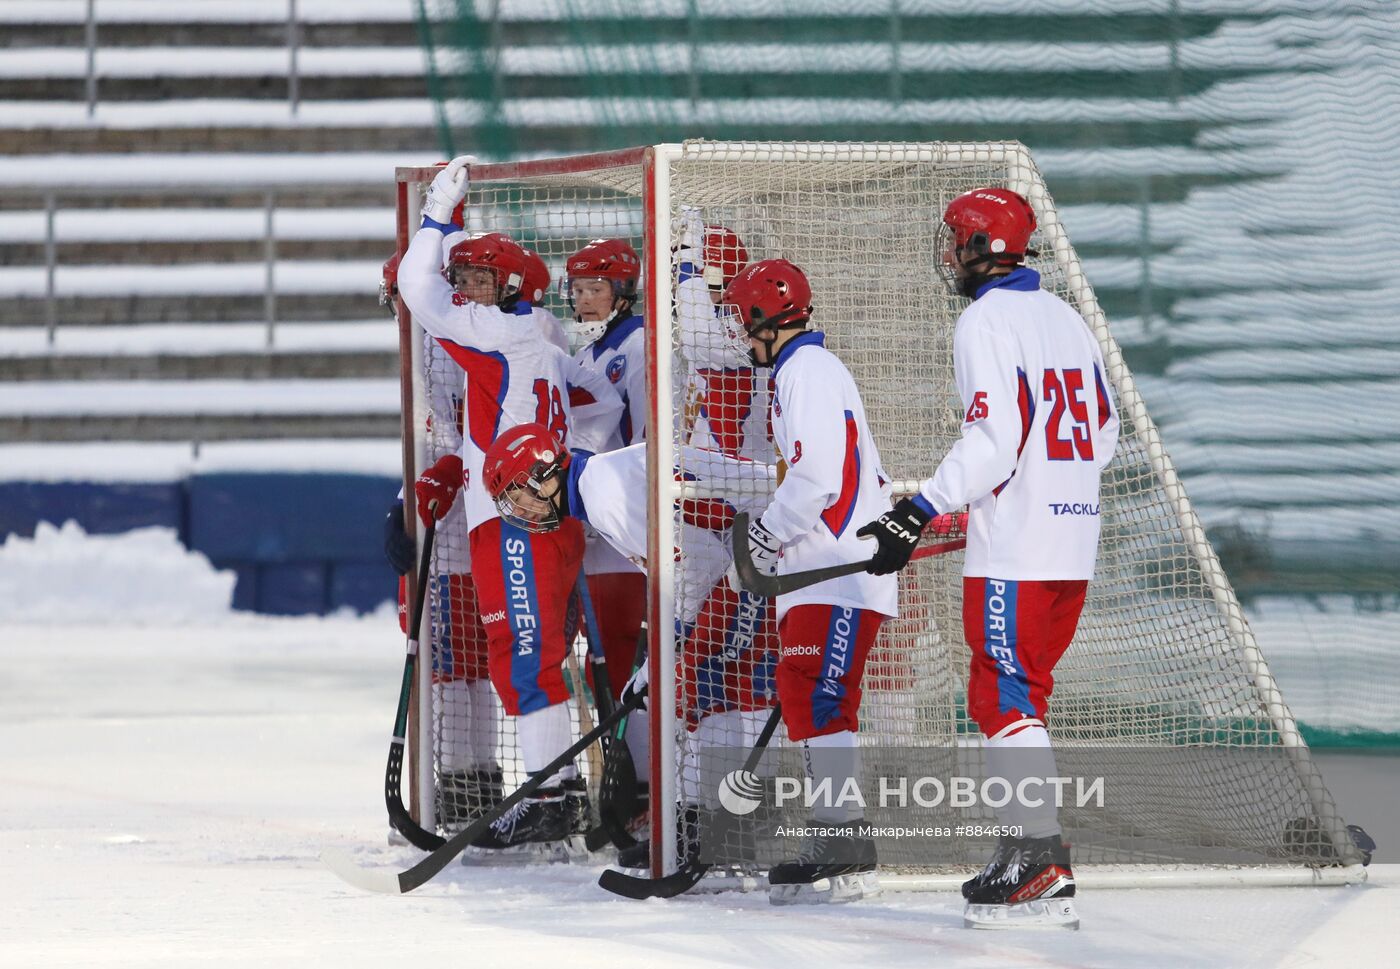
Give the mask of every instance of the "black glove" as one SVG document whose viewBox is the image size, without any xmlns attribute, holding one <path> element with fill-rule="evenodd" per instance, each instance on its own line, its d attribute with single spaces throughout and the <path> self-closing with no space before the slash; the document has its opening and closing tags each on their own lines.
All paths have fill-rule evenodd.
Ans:
<svg viewBox="0 0 1400 969">
<path fill-rule="evenodd" d="M 392 504 L 384 524 L 384 551 L 387 559 L 397 574 L 405 575 L 415 567 L 416 544 L 406 533 L 403 520 L 404 504 L 402 500 L 397 500 Z"/>
<path fill-rule="evenodd" d="M 935 515 L 910 497 L 904 497 L 891 510 L 858 530 L 857 537 L 873 536 L 879 545 L 867 571 L 877 575 L 894 573 L 904 568 L 908 563 L 923 529 Z"/>
</svg>

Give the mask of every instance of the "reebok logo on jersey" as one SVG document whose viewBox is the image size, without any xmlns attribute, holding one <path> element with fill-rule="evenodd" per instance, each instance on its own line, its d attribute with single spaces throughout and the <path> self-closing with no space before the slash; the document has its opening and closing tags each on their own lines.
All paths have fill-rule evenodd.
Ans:
<svg viewBox="0 0 1400 969">
<path fill-rule="evenodd" d="M 820 656 L 822 653 L 822 647 L 815 645 L 794 645 L 781 647 L 781 655 L 785 657 L 814 656 Z"/>
<path fill-rule="evenodd" d="M 485 625 L 503 621 L 505 620 L 506 616 L 504 609 L 481 615 L 481 622 Z"/>
<path fill-rule="evenodd" d="M 1076 516 L 1099 516 L 1101 506 L 1097 503 L 1049 503 L 1048 506 L 1055 516 L 1067 515 Z"/>
</svg>

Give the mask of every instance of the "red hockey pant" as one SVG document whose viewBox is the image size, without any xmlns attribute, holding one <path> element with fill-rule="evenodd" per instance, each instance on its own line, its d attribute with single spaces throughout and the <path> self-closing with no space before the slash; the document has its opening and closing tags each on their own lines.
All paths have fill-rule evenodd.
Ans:
<svg viewBox="0 0 1400 969">
<path fill-rule="evenodd" d="M 777 690 L 790 740 L 794 742 L 845 731 L 857 731 L 862 679 L 868 656 L 885 616 L 875 612 L 825 604 L 805 604 L 792 607 L 779 623 L 780 656 L 776 677 Z"/>
<path fill-rule="evenodd" d="M 535 535 L 497 518 L 482 523 L 470 533 L 472 568 L 481 619 L 487 635 L 490 679 L 509 716 L 530 713 L 570 699 L 562 668 L 567 649 L 566 620 L 569 600 L 581 565 L 584 543 L 582 525 L 575 519 L 567 519 L 559 530 Z"/>
<path fill-rule="evenodd" d="M 608 678 L 614 697 L 618 696 L 630 677 L 636 655 L 640 631 L 646 615 L 647 589 L 645 574 L 638 572 L 601 573 L 587 576 L 587 585 L 599 627 L 602 648 L 608 671 Z M 589 680 L 591 685 L 592 670 L 589 666 Z"/>
<path fill-rule="evenodd" d="M 979 577 L 963 578 L 963 619 L 965 638 L 971 650 L 968 713 L 989 738 L 1018 721 L 1031 718 L 1045 720 L 1048 700 L 1053 690 L 1053 670 L 1072 639 L 1085 600 L 1087 580 L 1003 580 Z"/>
</svg>

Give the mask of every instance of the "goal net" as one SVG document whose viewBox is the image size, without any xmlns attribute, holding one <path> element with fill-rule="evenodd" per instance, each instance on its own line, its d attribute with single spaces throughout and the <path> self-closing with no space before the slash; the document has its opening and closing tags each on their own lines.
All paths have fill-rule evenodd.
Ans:
<svg viewBox="0 0 1400 969">
<path fill-rule="evenodd" d="M 543 256 L 557 280 L 566 257 L 597 237 L 624 237 L 642 254 L 650 388 L 648 605 L 653 694 L 651 725 L 652 862 L 658 873 L 674 869 L 677 800 L 719 813 L 719 783 L 736 760 L 714 754 L 751 745 L 771 703 L 776 641 L 759 605 L 730 611 L 728 624 L 706 620 L 728 545 L 726 509 L 760 513 L 783 469 L 769 450 L 770 475 L 709 458 L 728 447 L 717 427 L 765 397 L 767 373 L 718 375 L 734 339 L 713 307 L 686 305 L 687 256 L 707 225 L 733 229 L 753 260 L 781 256 L 801 266 L 813 285 L 816 327 L 857 380 L 882 462 L 898 494 L 929 474 L 960 432 L 961 412 L 952 374 L 952 328 L 966 302 L 947 293 L 939 277 L 935 236 L 944 206 L 956 195 L 981 185 L 1003 184 L 1030 198 L 1039 218 L 1031 264 L 1049 288 L 1079 310 L 1100 344 L 1123 425 L 1120 444 L 1102 485 L 1100 561 L 1075 638 L 1056 671 L 1049 723 L 1063 771 L 1102 778 L 1102 801 L 1062 807 L 1061 819 L 1078 863 L 1284 872 L 1315 880 L 1356 878 L 1357 855 L 1151 421 L 1029 152 L 1020 144 L 689 143 L 541 161 L 473 166 L 465 228 L 502 231 Z M 860 731 L 866 794 L 884 777 L 981 773 L 979 732 L 964 710 L 969 656 L 962 638 L 960 552 L 923 558 L 900 575 L 899 618 L 885 623 L 866 668 Z M 984 862 L 994 811 L 940 803 L 883 805 L 868 797 L 865 818 L 880 827 L 948 828 L 934 838 L 881 837 L 881 866 L 915 872 Z M 462 375 L 404 316 L 407 478 L 456 441 L 431 415 L 433 398 Z M 460 731 L 461 703 L 433 682 L 426 662 L 418 709 L 417 809 L 429 814 Z M 434 169 L 398 171 L 400 250 L 417 225 L 419 200 Z M 503 719 L 475 743 L 495 743 L 508 791 L 519 780 L 510 727 Z M 796 844 L 761 833 L 751 856 L 732 843 L 738 869 L 791 853 Z M 773 805 L 748 826 L 721 830 L 752 848 L 754 826 L 806 816 L 800 804 Z M 427 618 L 435 655 L 447 648 L 451 610 L 441 605 L 441 582 Z M 802 773 L 780 732 L 762 774 Z M 440 557 L 466 542 L 460 526 L 438 528 Z M 568 310 L 551 292 L 547 307 L 567 320 Z M 754 623 L 736 640 L 735 624 Z"/>
</svg>

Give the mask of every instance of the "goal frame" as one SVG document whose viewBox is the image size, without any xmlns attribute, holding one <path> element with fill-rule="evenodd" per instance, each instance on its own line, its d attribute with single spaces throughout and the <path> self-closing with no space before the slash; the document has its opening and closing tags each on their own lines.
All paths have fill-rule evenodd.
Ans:
<svg viewBox="0 0 1400 969">
<path fill-rule="evenodd" d="M 1167 494 L 1177 522 L 1273 726 L 1333 844 L 1342 846 L 1344 863 L 1316 867 L 1277 865 L 1200 867 L 1086 866 L 1080 880 L 1091 887 L 1190 886 L 1336 885 L 1365 881 L 1365 871 L 1263 656 L 1236 597 L 1148 411 L 1027 148 L 1018 142 L 972 143 L 878 143 L 739 142 L 707 144 L 707 160 L 792 160 L 796 156 L 822 160 L 879 161 L 895 153 L 910 161 L 954 163 L 974 153 L 979 161 L 1003 162 L 1030 176 L 1008 186 L 1029 198 L 1040 219 L 1040 230 L 1102 351 L 1107 375 L 1111 373 L 1121 412 L 1133 419 L 1146 445 L 1149 465 Z M 469 166 L 472 184 L 585 173 L 620 166 L 640 166 L 644 241 L 643 272 L 646 368 L 651 427 L 669 427 L 673 418 L 672 372 L 674 299 L 671 278 L 671 166 L 684 157 L 684 144 L 663 144 L 537 160 Z M 674 747 L 677 725 L 673 703 L 651 704 L 651 858 L 655 877 L 673 873 L 677 868 L 674 802 L 678 799 Z M 675 542 L 673 502 L 702 493 L 674 476 L 675 446 L 669 432 L 648 434 L 648 561 L 667 561 Z M 399 302 L 405 494 L 410 494 L 418 470 L 426 464 L 421 356 L 422 334 Z M 655 694 L 675 687 L 674 570 L 662 567 L 647 571 L 648 654 Z M 420 663 L 410 720 L 411 809 L 421 825 L 432 828 L 432 759 L 418 753 L 432 748 L 430 717 L 423 715 L 420 698 L 430 695 L 431 663 Z M 403 253 L 419 217 L 419 194 L 411 186 L 429 183 L 438 169 L 429 165 L 397 168 L 397 252 Z M 963 874 L 882 874 L 882 884 L 904 890 L 947 890 L 962 880 Z M 916 491 L 918 481 L 894 481 L 895 492 Z"/>
</svg>

